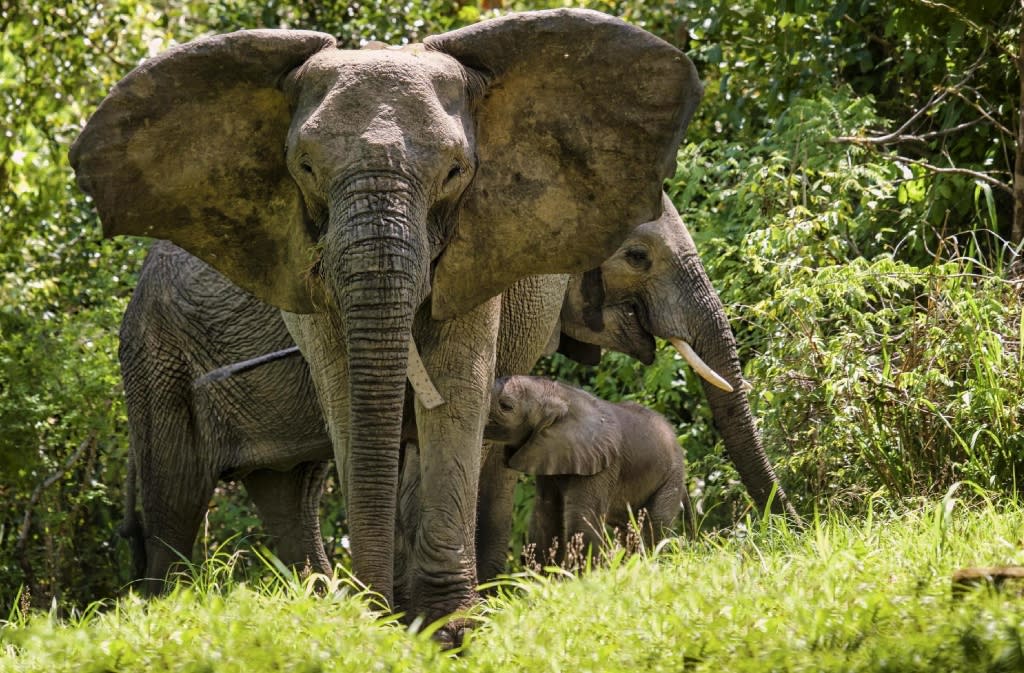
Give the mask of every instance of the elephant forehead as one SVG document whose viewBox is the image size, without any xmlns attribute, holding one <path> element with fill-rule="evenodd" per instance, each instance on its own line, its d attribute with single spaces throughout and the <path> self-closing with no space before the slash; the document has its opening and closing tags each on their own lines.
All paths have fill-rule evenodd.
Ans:
<svg viewBox="0 0 1024 673">
<path fill-rule="evenodd" d="M 665 204 L 663 214 L 657 219 L 641 224 L 635 228 L 620 247 L 620 250 L 627 248 L 631 243 L 641 242 L 646 244 L 652 252 L 676 255 L 691 254 L 695 253 L 693 241 L 674 205 L 665 196 Z"/>
<path fill-rule="evenodd" d="M 414 96 L 417 92 L 428 93 L 445 98 L 463 98 L 466 90 L 466 77 L 462 66 L 449 55 L 422 50 L 418 44 L 412 47 L 356 50 L 324 50 L 311 57 L 304 68 L 303 79 L 325 90 L 344 91 L 381 98 Z"/>
<path fill-rule="evenodd" d="M 506 393 L 517 399 L 524 401 L 541 397 L 544 393 L 544 390 L 547 386 L 547 380 L 529 376 L 519 375 L 508 378 L 505 388 Z"/>
</svg>

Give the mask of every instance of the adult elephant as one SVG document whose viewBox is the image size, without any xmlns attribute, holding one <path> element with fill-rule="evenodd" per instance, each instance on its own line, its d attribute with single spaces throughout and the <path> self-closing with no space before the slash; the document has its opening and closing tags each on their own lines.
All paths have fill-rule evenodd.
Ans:
<svg viewBox="0 0 1024 673">
<path fill-rule="evenodd" d="M 136 578 L 145 594 L 159 594 L 172 564 L 191 555 L 194 540 L 218 480 L 241 480 L 252 499 L 282 562 L 330 574 L 319 528 L 319 502 L 333 448 L 307 364 L 297 353 L 280 311 L 244 291 L 206 263 L 170 242 L 157 240 L 148 253 L 121 323 L 119 356 L 126 400 L 131 449 L 122 534 L 132 542 Z M 568 276 L 533 276 L 516 282 L 503 293 L 501 322 L 496 355 L 498 374 L 526 372 L 550 347 L 566 291 Z M 405 530 L 415 530 L 415 515 L 407 513 Z"/>
<path fill-rule="evenodd" d="M 582 9 L 512 14 L 399 48 L 340 51 L 331 35 L 302 31 L 245 30 L 190 42 L 146 62 L 119 82 L 99 107 L 70 151 L 80 186 L 93 197 L 107 235 L 130 234 L 170 239 L 203 259 L 253 294 L 285 310 L 286 322 L 310 365 L 347 498 L 354 573 L 390 603 L 393 595 L 394 536 L 402 411 L 409 353 L 414 339 L 445 403 L 430 409 L 416 401 L 423 511 L 410 554 L 413 571 L 410 612 L 436 619 L 475 601 L 474 529 L 482 431 L 494 366 L 501 291 L 525 275 L 585 271 L 609 256 L 633 227 L 660 215 L 662 181 L 673 172 L 676 150 L 702 91 L 693 63 L 672 46 L 615 18 Z"/>
<path fill-rule="evenodd" d="M 237 287 L 209 265 L 168 241 L 157 241 L 150 249 L 121 323 L 119 353 L 130 436 L 129 480 L 125 490 L 125 518 L 120 532 L 132 542 L 135 580 L 146 595 L 159 593 L 173 564 L 191 555 L 195 539 L 218 481 L 240 479 L 253 501 L 278 556 L 284 563 L 330 573 L 320 532 L 319 503 L 333 451 L 308 367 L 300 358 L 269 364 L 209 385 L 193 385 L 203 374 L 224 364 L 295 345 L 278 310 Z M 141 507 L 137 509 L 136 483 Z"/>
</svg>

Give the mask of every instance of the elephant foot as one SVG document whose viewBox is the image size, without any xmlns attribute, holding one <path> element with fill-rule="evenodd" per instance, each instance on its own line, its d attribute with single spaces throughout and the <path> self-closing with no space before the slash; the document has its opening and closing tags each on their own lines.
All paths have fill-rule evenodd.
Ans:
<svg viewBox="0 0 1024 673">
<path fill-rule="evenodd" d="M 442 650 L 447 651 L 463 648 L 464 644 L 469 632 L 473 627 L 473 621 L 462 618 L 455 619 L 446 624 L 433 634 L 434 640 L 438 642 Z"/>
</svg>

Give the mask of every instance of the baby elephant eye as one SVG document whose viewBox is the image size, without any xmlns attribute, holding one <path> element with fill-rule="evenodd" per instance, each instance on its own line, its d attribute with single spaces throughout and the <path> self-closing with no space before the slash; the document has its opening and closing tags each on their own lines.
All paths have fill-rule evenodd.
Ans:
<svg viewBox="0 0 1024 673">
<path fill-rule="evenodd" d="M 499 399 L 498 405 L 501 410 L 505 412 L 513 411 L 514 406 L 512 402 L 506 399 Z"/>
</svg>

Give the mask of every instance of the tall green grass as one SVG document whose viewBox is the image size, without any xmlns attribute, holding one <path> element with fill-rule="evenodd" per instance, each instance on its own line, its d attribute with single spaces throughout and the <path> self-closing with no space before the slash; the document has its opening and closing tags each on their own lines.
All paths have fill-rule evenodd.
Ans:
<svg viewBox="0 0 1024 673">
<path fill-rule="evenodd" d="M 367 600 L 353 585 L 335 578 L 324 597 L 315 596 L 314 582 L 278 574 L 264 580 L 238 583 L 228 579 L 230 562 L 206 562 L 192 583 L 179 583 L 167 597 L 145 603 L 133 597 L 60 621 L 41 611 L 24 614 L 16 607 L 0 631 L 0 670 L 9 671 L 635 671 L 900 671 L 1024 671 L 1024 604 L 1017 595 L 980 589 L 959 600 L 951 598 L 950 576 L 958 567 L 1024 563 L 1024 507 L 1020 502 L 995 503 L 963 486 L 913 511 L 896 513 L 876 499 L 860 519 L 830 511 L 814 518 L 805 532 L 794 531 L 776 519 L 748 519 L 736 528 L 694 541 L 668 540 L 653 552 L 629 556 L 619 551 L 603 567 L 575 579 L 563 573 L 514 575 L 503 583 L 497 594 L 470 615 L 479 622 L 460 657 L 441 652 L 425 632 L 417 633 L 369 609 Z"/>
</svg>

